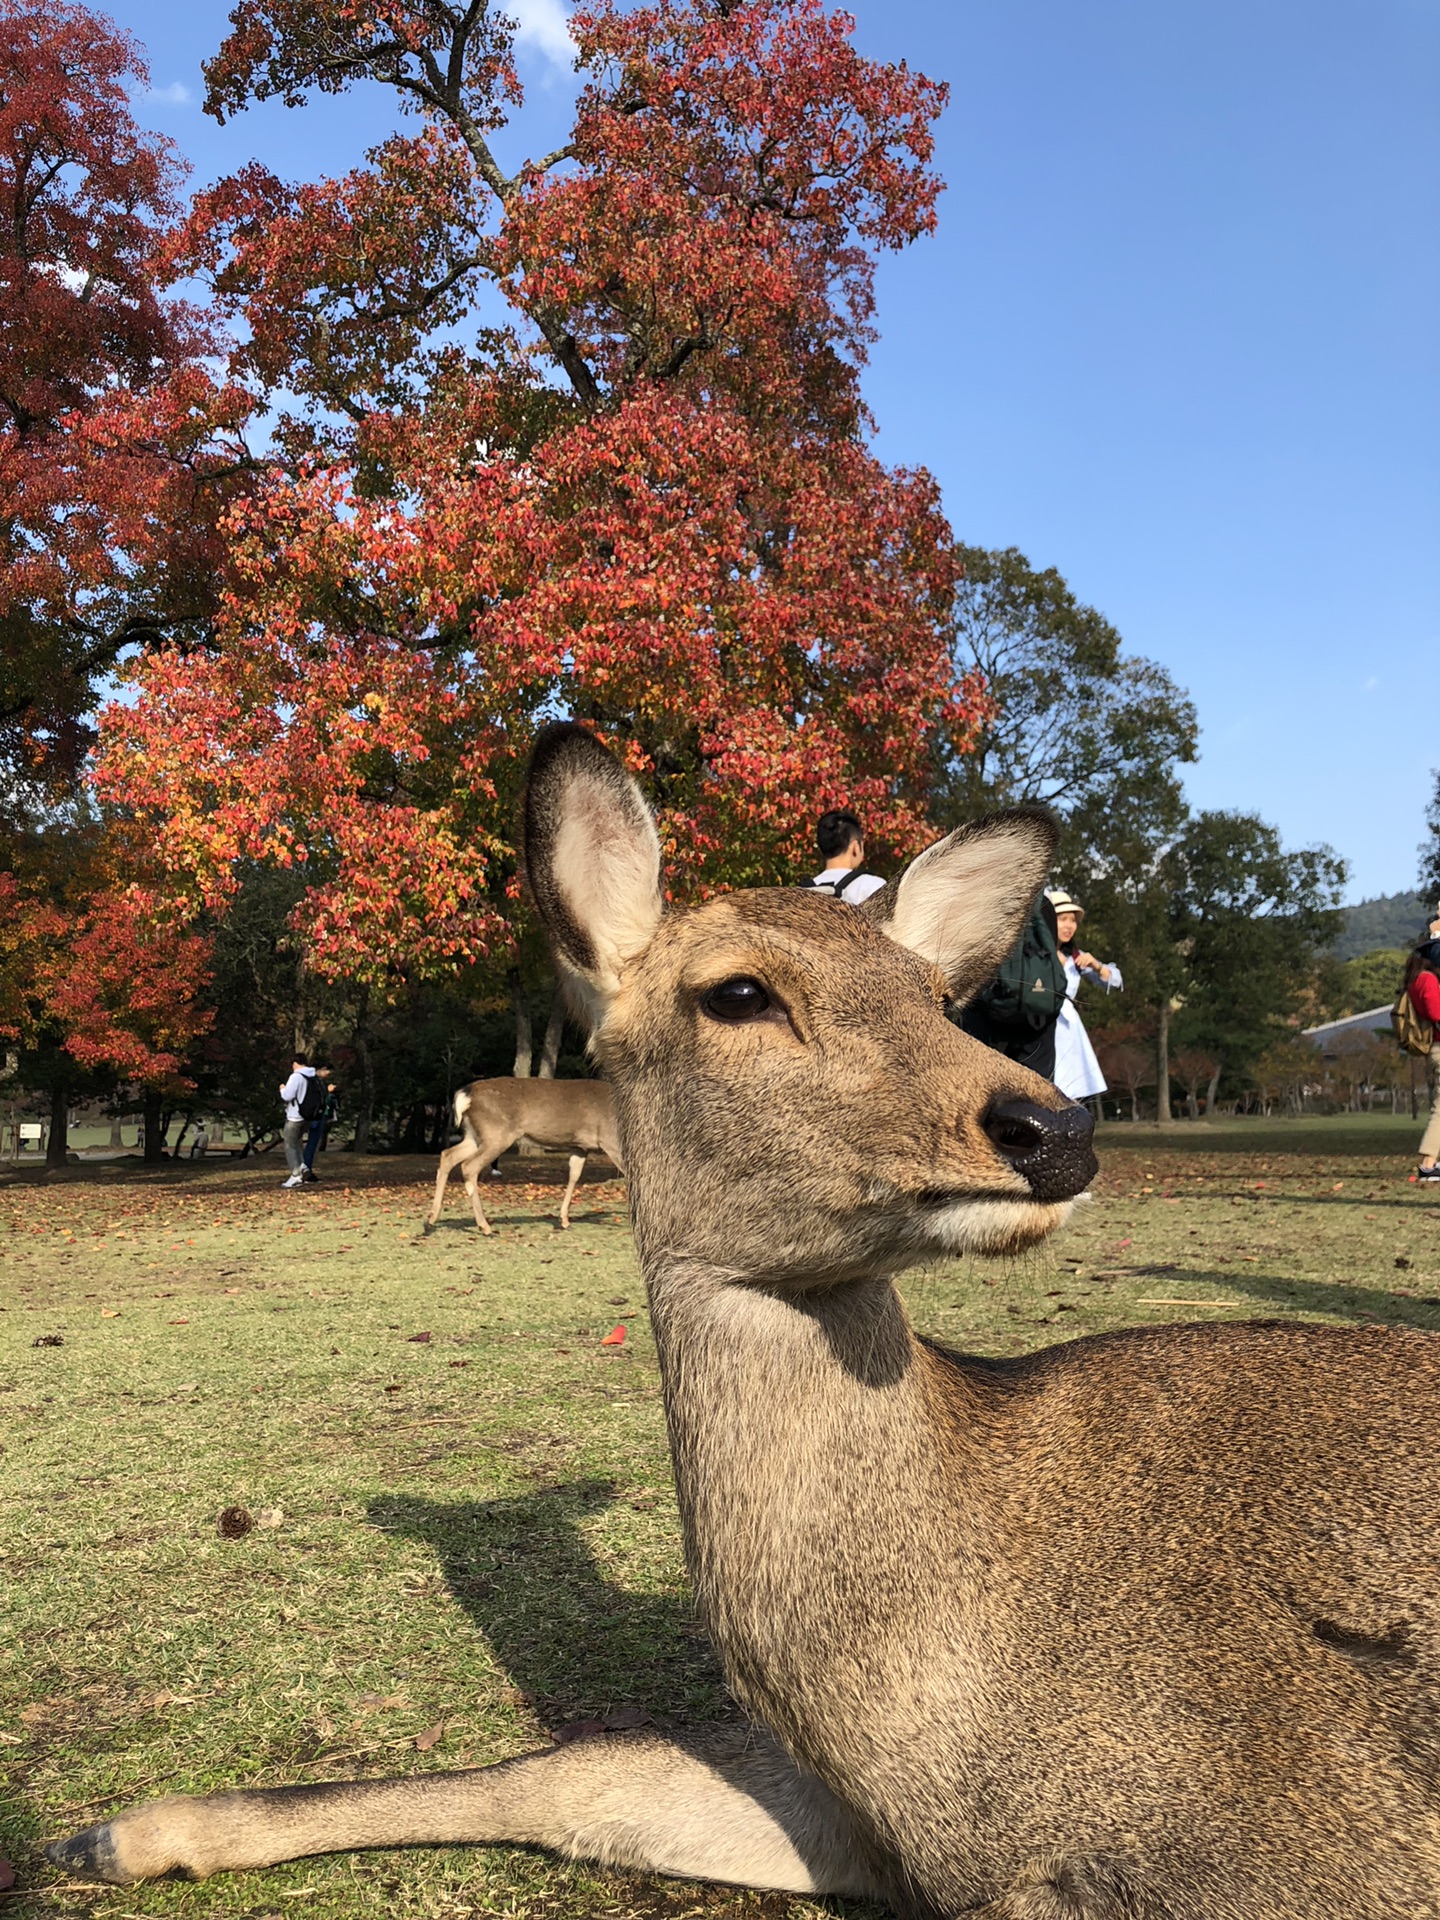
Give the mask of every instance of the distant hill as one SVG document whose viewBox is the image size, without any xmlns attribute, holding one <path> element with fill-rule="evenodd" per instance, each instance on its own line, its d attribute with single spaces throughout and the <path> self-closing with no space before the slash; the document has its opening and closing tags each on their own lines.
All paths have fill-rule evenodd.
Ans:
<svg viewBox="0 0 1440 1920">
<path fill-rule="evenodd" d="M 1402 893 L 1362 902 L 1345 910 L 1344 926 L 1332 949 L 1335 957 L 1343 961 L 1380 949 L 1409 948 L 1421 937 L 1431 916 L 1429 904 L 1418 893 Z"/>
</svg>

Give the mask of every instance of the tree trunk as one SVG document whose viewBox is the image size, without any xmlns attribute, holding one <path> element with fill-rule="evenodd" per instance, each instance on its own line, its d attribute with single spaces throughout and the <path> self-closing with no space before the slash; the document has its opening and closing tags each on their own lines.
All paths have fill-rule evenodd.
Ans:
<svg viewBox="0 0 1440 1920">
<path fill-rule="evenodd" d="M 177 1160 L 181 1157 L 181 1149 L 186 1135 L 192 1123 L 193 1116 L 187 1114 L 183 1120 L 172 1153 Z"/>
<path fill-rule="evenodd" d="M 1139 1104 L 1139 1088 L 1137 1082 L 1129 1088 L 1130 1093 L 1132 1113 L 1132 1122 L 1138 1124 L 1140 1119 Z"/>
<path fill-rule="evenodd" d="M 68 1138 L 68 1089 L 64 1082 L 59 1082 L 51 1089 L 50 1108 L 50 1119 L 45 1162 L 47 1169 L 62 1168 L 67 1164 Z"/>
<path fill-rule="evenodd" d="M 507 981 L 514 1014 L 515 1034 L 515 1055 L 513 1075 L 518 1078 L 531 1076 L 533 1053 L 533 1032 L 530 1012 L 525 998 L 518 967 L 507 969 Z"/>
<path fill-rule="evenodd" d="M 560 992 L 557 988 L 543 1037 L 538 1074 L 540 1078 L 553 1078 L 563 1038 L 565 1023 L 565 1012 Z"/>
<path fill-rule="evenodd" d="M 1156 1043 L 1157 1104 L 1156 1124 L 1161 1125 L 1171 1121 L 1169 1066 L 1169 1039 L 1170 1003 L 1167 995 L 1160 1003 Z"/>
<path fill-rule="evenodd" d="M 1213 1116 L 1222 1070 L 1222 1066 L 1217 1066 L 1208 1083 L 1205 1100 L 1205 1111 L 1207 1118 Z"/>
<path fill-rule="evenodd" d="M 1198 1088 L 1193 1084 L 1187 1087 L 1186 1096 L 1187 1113 L 1190 1120 L 1198 1122 L 1199 1114 Z"/>
<path fill-rule="evenodd" d="M 123 1121 L 121 1115 L 117 1114 L 111 1117 L 109 1143 L 111 1149 L 123 1149 Z"/>
<path fill-rule="evenodd" d="M 369 988 L 364 988 L 361 993 L 352 1034 L 352 1042 L 360 1068 L 360 1087 L 352 1150 L 358 1153 L 368 1152 L 373 1121 L 374 1099 L 374 1072 L 368 1037 Z"/>
<path fill-rule="evenodd" d="M 164 1156 L 164 1117 L 161 1091 L 154 1087 L 145 1087 L 143 1102 L 143 1116 L 144 1138 L 143 1159 L 146 1164 L 158 1163 Z"/>
</svg>

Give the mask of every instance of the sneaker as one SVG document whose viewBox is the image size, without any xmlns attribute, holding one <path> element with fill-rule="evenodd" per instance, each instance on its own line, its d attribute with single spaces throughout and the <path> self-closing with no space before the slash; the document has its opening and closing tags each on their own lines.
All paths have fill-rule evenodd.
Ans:
<svg viewBox="0 0 1440 1920">
<path fill-rule="evenodd" d="M 297 1188 L 303 1184 L 302 1175 L 297 1172 L 290 1175 L 282 1184 L 282 1188 Z"/>
<path fill-rule="evenodd" d="M 307 1167 L 302 1169 L 302 1179 L 306 1182 L 313 1182 L 319 1180 L 320 1175 L 313 1169 Z"/>
<path fill-rule="evenodd" d="M 1440 1163 L 1429 1167 L 1422 1167 L 1417 1170 L 1417 1178 L 1419 1182 L 1427 1184 L 1440 1183 Z"/>
<path fill-rule="evenodd" d="M 490 1177 L 494 1179 L 499 1179 L 503 1178 L 503 1172 L 499 1163 L 495 1161 L 490 1168 Z"/>
</svg>

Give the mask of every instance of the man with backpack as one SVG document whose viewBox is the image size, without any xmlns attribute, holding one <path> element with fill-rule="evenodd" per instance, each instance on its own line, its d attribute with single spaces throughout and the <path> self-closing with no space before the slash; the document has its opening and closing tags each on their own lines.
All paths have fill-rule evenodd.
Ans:
<svg viewBox="0 0 1440 1920">
<path fill-rule="evenodd" d="M 303 1143 L 313 1120 L 323 1117 L 325 1100 L 324 1086 L 304 1056 L 297 1052 L 293 1060 L 291 1076 L 280 1086 L 279 1093 L 285 1109 L 283 1141 L 289 1175 L 281 1184 L 287 1188 L 298 1188 L 304 1181 Z"/>
<path fill-rule="evenodd" d="M 1055 1078 L 1057 1023 L 1067 1000 L 1067 973 L 1059 947 L 1056 908 L 1043 892 L 1036 901 L 1020 938 L 1002 963 L 998 972 L 958 1016 L 962 1030 L 1046 1078 Z"/>
<path fill-rule="evenodd" d="M 821 816 L 816 831 L 818 849 L 824 865 L 821 872 L 803 884 L 856 906 L 884 886 L 884 880 L 863 870 L 864 841 L 861 823 L 857 815 L 847 809 L 832 809 Z"/>
<path fill-rule="evenodd" d="M 1403 986 L 1392 1014 L 1392 1028 L 1403 1050 L 1426 1059 L 1431 1111 L 1419 1148 L 1417 1179 L 1422 1184 L 1440 1184 L 1440 1046 L 1440 916 L 1429 924 L 1429 939 L 1415 948 L 1408 960 Z"/>
</svg>

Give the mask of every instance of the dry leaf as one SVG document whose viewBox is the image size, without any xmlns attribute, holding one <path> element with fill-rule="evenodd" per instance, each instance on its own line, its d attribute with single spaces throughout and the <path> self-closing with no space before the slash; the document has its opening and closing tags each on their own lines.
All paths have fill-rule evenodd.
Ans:
<svg viewBox="0 0 1440 1920">
<path fill-rule="evenodd" d="M 626 1327 L 622 1324 L 616 1326 L 606 1335 L 602 1339 L 600 1343 L 603 1347 L 613 1347 L 622 1345 L 626 1336 Z"/>
<path fill-rule="evenodd" d="M 608 1731 L 605 1721 L 598 1719 L 584 1719 L 567 1723 L 551 1735 L 556 1745 L 563 1745 L 585 1738 L 603 1734 Z"/>
<path fill-rule="evenodd" d="M 255 1516 L 256 1526 L 267 1529 L 274 1529 L 280 1527 L 284 1519 L 284 1509 L 277 1506 L 260 1509 Z"/>
<path fill-rule="evenodd" d="M 429 1331 L 423 1331 L 409 1337 L 409 1343 L 430 1343 L 432 1339 L 432 1333 Z"/>
<path fill-rule="evenodd" d="M 105 1318 L 110 1318 L 119 1317 L 119 1310 L 111 1309 L 100 1309 L 100 1317 Z"/>
<path fill-rule="evenodd" d="M 420 1752 L 428 1752 L 438 1744 L 444 1733 L 444 1721 L 436 1723 L 422 1732 L 416 1737 L 415 1744 L 416 1750 Z"/>
<path fill-rule="evenodd" d="M 634 1706 L 620 1707 L 605 1717 L 605 1724 L 608 1729 L 616 1731 L 626 1730 L 652 1724 L 652 1717 L 644 1710 Z"/>
</svg>

